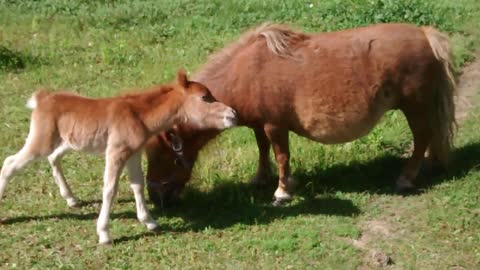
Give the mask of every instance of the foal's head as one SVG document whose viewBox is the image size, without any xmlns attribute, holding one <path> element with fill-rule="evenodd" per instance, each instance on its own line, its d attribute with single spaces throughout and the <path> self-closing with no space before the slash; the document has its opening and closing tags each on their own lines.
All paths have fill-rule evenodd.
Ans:
<svg viewBox="0 0 480 270">
<path fill-rule="evenodd" d="M 186 74 L 180 69 L 177 74 L 177 83 L 186 90 L 186 98 L 183 107 L 183 112 L 188 124 L 199 129 L 223 129 L 235 126 L 237 122 L 236 112 L 231 108 L 222 103 L 217 101 L 210 92 L 208 88 L 202 84 L 188 80 Z"/>
<path fill-rule="evenodd" d="M 147 153 L 150 162 L 147 185 L 150 197 L 157 205 L 176 199 L 183 189 L 191 174 L 193 163 L 201 147 L 209 140 L 217 134 L 219 129 L 223 129 L 236 125 L 237 121 L 237 116 L 235 111 L 231 108 L 217 101 L 206 87 L 200 83 L 189 81 L 183 71 L 179 71 L 177 75 L 177 81 L 180 86 L 185 89 L 186 95 L 186 99 L 184 105 L 184 114 L 187 119 L 187 123 L 176 126 L 168 132 L 164 132 L 152 138 L 147 145 Z"/>
</svg>

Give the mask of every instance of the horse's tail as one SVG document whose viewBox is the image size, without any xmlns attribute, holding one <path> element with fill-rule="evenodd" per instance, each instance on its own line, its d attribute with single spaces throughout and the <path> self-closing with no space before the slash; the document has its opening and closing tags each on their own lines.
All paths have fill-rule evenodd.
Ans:
<svg viewBox="0 0 480 270">
<path fill-rule="evenodd" d="M 456 82 L 453 74 L 451 52 L 448 36 L 431 27 L 421 27 L 429 43 L 435 58 L 442 64 L 443 68 L 442 74 L 438 79 L 437 89 L 434 89 L 434 97 L 431 115 L 432 140 L 429 149 L 429 154 L 433 160 L 437 160 L 446 168 L 449 161 L 449 155 L 450 151 L 453 146 L 453 141 L 457 125 L 455 117 L 455 111 L 454 96 L 456 93 Z"/>
</svg>

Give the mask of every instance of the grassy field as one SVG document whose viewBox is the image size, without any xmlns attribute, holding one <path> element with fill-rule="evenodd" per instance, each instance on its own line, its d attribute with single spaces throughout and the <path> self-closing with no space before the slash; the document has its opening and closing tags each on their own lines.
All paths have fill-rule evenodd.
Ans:
<svg viewBox="0 0 480 270">
<path fill-rule="evenodd" d="M 253 133 L 244 127 L 227 131 L 203 151 L 182 202 L 171 209 L 154 209 L 154 216 L 161 225 L 161 234 L 149 233 L 135 218 L 135 205 L 126 178 L 122 180 L 112 216 L 111 233 L 116 245 L 108 249 L 96 245 L 95 222 L 100 206 L 103 162 L 101 158 L 77 154 L 69 154 L 64 161 L 66 176 L 75 194 L 86 204 L 80 209 L 69 209 L 57 190 L 47 162 L 38 162 L 13 179 L 0 206 L 0 267 L 26 269 L 96 269 L 101 268 L 124 269 L 172 268 L 181 269 L 374 269 L 370 254 L 379 250 L 394 260 L 389 269 L 480 269 L 480 143 L 480 110 L 474 107 L 458 132 L 454 163 L 450 173 L 433 177 L 423 174 L 419 177 L 425 189 L 421 195 L 402 197 L 392 193 L 392 187 L 404 161 L 403 156 L 410 146 L 411 136 L 402 114 L 391 111 L 371 134 L 355 142 L 336 146 L 323 146 L 291 134 L 292 167 L 300 185 L 295 201 L 281 208 L 271 207 L 274 186 L 262 191 L 251 188 L 247 183 L 256 170 L 257 151 Z M 398 21 L 433 25 L 450 34 L 454 45 L 457 72 L 473 58 L 475 50 L 480 48 L 480 5 L 477 0 L 346 0 L 279 1 L 275 0 L 86 1 L 61 0 L 29 1 L 0 0 L 0 160 L 14 153 L 22 146 L 28 130 L 29 112 L 23 104 L 37 87 L 69 89 L 94 97 L 110 96 L 126 89 L 143 87 L 171 80 L 177 68 L 181 66 L 192 72 L 213 52 L 236 38 L 244 30 L 265 21 L 290 23 L 309 32 L 330 31 L 378 22 Z"/>
</svg>

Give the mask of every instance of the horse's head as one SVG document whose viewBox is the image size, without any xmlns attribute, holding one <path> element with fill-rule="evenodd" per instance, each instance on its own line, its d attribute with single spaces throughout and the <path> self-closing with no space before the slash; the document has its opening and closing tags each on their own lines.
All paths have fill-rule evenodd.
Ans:
<svg viewBox="0 0 480 270">
<path fill-rule="evenodd" d="M 199 151 L 206 143 L 221 131 L 215 129 L 201 130 L 193 126 L 183 124 L 177 126 L 173 129 L 167 132 L 162 133 L 152 138 L 147 144 L 146 150 L 148 158 L 147 188 L 150 198 L 156 206 L 168 205 L 177 200 L 180 196 L 186 183 L 189 181 L 195 160 Z"/>
</svg>

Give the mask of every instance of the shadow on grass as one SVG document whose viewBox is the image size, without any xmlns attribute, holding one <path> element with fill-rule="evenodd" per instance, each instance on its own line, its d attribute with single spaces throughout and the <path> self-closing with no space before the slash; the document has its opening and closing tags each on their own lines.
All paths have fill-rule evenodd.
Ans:
<svg viewBox="0 0 480 270">
<path fill-rule="evenodd" d="M 237 225 L 269 224 L 275 220 L 304 215 L 357 216 L 361 210 L 349 200 L 341 199 L 332 195 L 335 191 L 350 192 L 365 192 L 375 194 L 394 194 L 392 187 L 404 164 L 405 160 L 394 156 L 383 156 L 366 163 L 352 163 L 348 165 L 339 165 L 320 171 L 314 171 L 310 173 L 297 172 L 295 175 L 300 183 L 295 203 L 278 208 L 271 206 L 275 184 L 262 190 L 258 190 L 245 183 L 227 181 L 208 192 L 201 192 L 197 190 L 187 189 L 184 199 L 172 207 L 164 209 L 158 208 L 154 209 L 154 216 L 181 217 L 185 222 L 180 225 L 162 224 L 160 229 L 167 233 L 179 233 L 187 231 L 200 231 L 206 228 L 221 229 Z M 452 155 L 453 159 L 449 173 L 433 176 L 422 173 L 419 177 L 419 186 L 424 189 L 444 182 L 460 179 L 480 164 L 480 143 L 474 143 L 457 148 Z M 136 235 L 120 237 L 115 243 L 121 243 L 155 235 L 152 231 Z"/>
<path fill-rule="evenodd" d="M 78 213 L 83 210 L 79 209 L 72 208 L 70 209 L 66 209 L 64 213 L 45 215 L 33 215 L 19 216 L 12 218 L 8 218 L 1 220 L 0 225 L 11 225 L 19 223 L 24 223 L 33 221 L 56 220 L 64 219 L 85 220 L 92 220 L 97 218 L 100 210 L 96 211 L 87 213 Z M 110 218 L 136 218 L 135 212 L 123 212 L 121 213 L 112 213 Z M 91 207 L 96 204 L 101 205 L 101 200 L 93 200 L 89 201 L 81 201 L 80 208 L 85 207 Z M 121 199 L 115 200 L 115 203 L 123 204 L 133 202 L 133 198 L 127 199 Z"/>
<path fill-rule="evenodd" d="M 351 192 L 366 192 L 374 194 L 387 194 L 391 195 L 395 194 L 394 189 L 395 180 L 400 175 L 406 160 L 395 156 L 387 155 L 376 158 L 366 163 L 354 162 L 347 164 L 343 164 L 334 166 L 325 170 L 314 170 L 311 172 L 298 171 L 293 175 L 299 182 L 299 188 L 296 193 L 301 196 L 307 197 L 320 192 L 330 192 L 334 191 Z M 422 170 L 417 178 L 416 184 L 422 191 L 445 181 L 450 181 L 461 178 L 469 173 L 469 171 L 480 165 L 480 143 L 472 143 L 453 150 L 452 159 L 448 172 L 435 171 L 429 173 Z"/>
<path fill-rule="evenodd" d="M 219 186 L 210 192 L 204 193 L 197 191 L 189 190 L 185 200 L 180 201 L 176 206 L 165 209 L 154 209 L 153 213 L 154 217 L 162 216 L 167 218 L 180 217 L 186 221 L 179 224 L 162 223 L 160 226 L 160 233 L 148 232 L 130 236 L 124 236 L 114 241 L 118 244 L 164 233 L 171 234 L 193 231 L 193 232 L 202 231 L 206 228 L 219 229 L 223 229 L 237 225 L 251 225 L 255 224 L 264 225 L 268 225 L 276 220 L 304 215 L 324 215 L 347 216 L 357 216 L 361 211 L 349 200 L 345 200 L 327 196 L 320 196 L 320 198 L 314 198 L 283 207 L 275 207 L 271 206 L 271 199 L 265 202 L 253 201 L 247 197 L 240 199 L 240 195 L 234 199 L 224 200 L 229 195 L 221 195 L 235 191 L 241 193 L 250 193 L 253 189 L 246 184 L 236 184 L 225 184 Z"/>
<path fill-rule="evenodd" d="M 227 181 L 223 184 L 217 186 L 209 192 L 202 192 L 195 190 L 187 190 L 186 198 L 173 207 L 166 209 L 152 209 L 153 218 L 164 217 L 181 217 L 186 221 L 179 224 L 161 223 L 160 233 L 180 233 L 188 231 L 203 231 L 206 227 L 218 229 L 228 228 L 237 224 L 251 225 L 256 224 L 269 224 L 275 220 L 302 215 L 321 215 L 356 216 L 361 212 L 350 200 L 344 200 L 325 195 L 304 200 L 279 208 L 271 207 L 271 196 L 265 197 L 265 191 L 259 192 L 248 184 Z M 12 225 L 34 221 L 57 220 L 94 220 L 98 217 L 99 211 L 96 206 L 101 204 L 101 200 L 82 202 L 83 209 L 66 209 L 64 213 L 45 215 L 34 215 L 20 216 L 2 220 L 0 225 Z M 116 244 L 158 235 L 154 232 L 149 232 L 145 228 L 145 232 L 135 235 L 124 236 L 114 240 Z M 113 211 L 110 219 L 136 219 L 134 207 L 126 211 Z M 120 198 L 115 203 L 126 203 L 133 202 L 133 198 L 127 199 Z"/>
<path fill-rule="evenodd" d="M 150 232 L 145 227 L 145 232 L 134 235 L 123 236 L 114 240 L 115 244 L 137 240 L 141 238 L 153 236 L 164 233 L 181 233 L 189 231 L 201 231 L 207 228 L 224 229 L 239 224 L 247 225 L 258 224 L 268 224 L 278 219 L 306 215 L 320 215 L 355 216 L 361 212 L 350 200 L 339 199 L 326 195 L 304 200 L 279 208 L 271 206 L 271 198 L 258 198 L 255 194 L 256 190 L 247 184 L 228 182 L 206 193 L 188 189 L 185 200 L 181 201 L 173 207 L 166 209 L 152 209 L 153 218 L 166 217 L 180 217 L 185 221 L 178 224 L 164 222 L 160 223 L 160 233 Z M 98 216 L 98 210 L 68 209 L 62 214 L 22 216 L 2 220 L 1 225 L 12 225 L 34 221 L 57 220 L 95 220 Z M 133 208 L 129 210 L 120 212 L 114 211 L 111 215 L 111 219 L 136 219 L 136 214 Z M 101 202 L 93 201 L 88 204 L 95 204 Z"/>
<path fill-rule="evenodd" d="M 271 206 L 274 185 L 262 190 L 258 190 L 248 184 L 234 181 L 227 181 L 208 192 L 203 192 L 191 189 L 186 190 L 185 198 L 172 207 L 164 209 L 155 207 L 152 212 L 154 217 L 180 217 L 185 221 L 180 224 L 161 223 L 161 233 L 180 233 L 188 231 L 200 231 L 206 228 L 222 229 L 237 225 L 269 224 L 276 220 L 304 215 L 316 215 L 353 216 L 360 214 L 360 209 L 349 200 L 337 198 L 331 192 L 339 191 L 346 192 L 367 192 L 377 194 L 391 194 L 394 180 L 400 173 L 403 163 L 400 158 L 392 156 L 383 156 L 366 163 L 352 163 L 348 165 L 338 165 L 325 170 L 306 173 L 300 171 L 295 174 L 300 183 L 296 202 L 279 208 Z M 449 173 L 433 177 L 426 181 L 427 175 L 421 175 L 420 180 L 424 179 L 422 187 L 426 188 L 447 181 L 452 181 L 463 177 L 480 164 L 480 143 L 472 143 L 455 150 L 454 159 Z M 4 220 L 1 225 L 10 225 L 25 222 L 58 219 L 93 220 L 99 215 L 97 210 L 86 213 L 78 213 L 74 211 L 65 213 L 40 216 L 22 216 Z M 157 235 L 157 233 L 146 231 L 140 234 L 120 237 L 114 241 L 118 244 Z M 111 219 L 136 219 L 136 214 L 133 208 L 129 211 L 111 213 Z M 102 203 L 98 200 L 83 203 L 84 207 Z M 116 202 L 132 202 L 132 199 L 120 199 Z"/>
<path fill-rule="evenodd" d="M 47 64 L 46 60 L 42 59 L 38 57 L 34 56 L 27 52 L 22 52 L 10 49 L 4 46 L 0 45 L 0 71 L 14 71 L 23 69 L 27 66 L 31 65 L 36 66 Z"/>
</svg>

